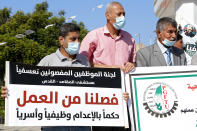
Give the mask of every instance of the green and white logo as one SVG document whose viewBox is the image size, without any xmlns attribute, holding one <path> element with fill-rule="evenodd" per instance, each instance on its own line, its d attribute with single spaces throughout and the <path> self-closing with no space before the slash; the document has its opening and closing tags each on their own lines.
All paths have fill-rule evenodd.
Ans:
<svg viewBox="0 0 197 131">
<path fill-rule="evenodd" d="M 144 94 L 144 99 L 143 97 L 144 102 L 143 104 L 148 113 L 149 113 L 153 116 L 163 118 L 169 116 L 173 113 L 174 113 L 178 106 L 178 103 L 177 96 L 173 88 L 166 84 L 165 83 L 157 82 L 158 83 L 154 83 L 147 87 L 147 88 Z"/>
</svg>

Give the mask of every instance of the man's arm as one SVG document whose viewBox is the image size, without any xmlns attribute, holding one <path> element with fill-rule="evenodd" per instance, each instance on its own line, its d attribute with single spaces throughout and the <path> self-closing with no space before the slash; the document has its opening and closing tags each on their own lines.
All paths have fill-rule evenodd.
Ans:
<svg viewBox="0 0 197 131">
<path fill-rule="evenodd" d="M 128 73 L 133 70 L 136 65 L 136 48 L 135 41 L 131 36 L 131 43 L 132 47 L 131 52 L 129 57 L 129 61 L 126 63 L 125 64 L 123 68 L 122 66 L 122 70 L 124 73 Z"/>
<path fill-rule="evenodd" d="M 89 32 L 82 41 L 81 44 L 79 52 L 80 55 L 83 55 L 87 57 L 90 63 L 94 62 L 93 61 L 93 57 L 92 59 L 93 55 L 92 57 L 94 51 L 96 50 L 97 45 L 96 32 Z"/>
<path fill-rule="evenodd" d="M 39 66 L 49 66 L 49 63 L 47 59 L 49 59 L 47 57 L 49 56 L 45 56 L 45 57 L 41 59 L 41 61 L 36 65 Z"/>
</svg>

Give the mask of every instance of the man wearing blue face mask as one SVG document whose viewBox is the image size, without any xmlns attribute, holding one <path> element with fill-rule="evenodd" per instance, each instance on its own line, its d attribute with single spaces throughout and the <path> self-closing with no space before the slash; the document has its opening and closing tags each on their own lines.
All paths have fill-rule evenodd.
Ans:
<svg viewBox="0 0 197 131">
<path fill-rule="evenodd" d="M 109 68 L 120 68 L 123 72 L 127 73 L 131 71 L 135 66 L 136 59 L 135 42 L 135 41 L 131 35 L 127 32 L 121 29 L 124 27 L 125 23 L 125 11 L 122 5 L 118 2 L 111 2 L 107 5 L 105 15 L 107 23 L 105 26 L 94 30 L 88 33 L 82 41 L 79 53 L 87 57 L 91 63 L 92 67 Z M 130 129 L 126 129 L 122 127 L 92 127 L 93 131 L 123 131 L 132 130 Z M 124 91 L 123 96 L 125 98 L 129 94 L 125 92 Z M 124 99 L 128 100 L 128 98 Z"/>
<path fill-rule="evenodd" d="M 46 56 L 39 62 L 38 66 L 51 66 L 74 67 L 89 67 L 90 65 L 88 59 L 82 55 L 78 55 L 80 45 L 79 41 L 80 35 L 80 29 L 76 24 L 70 23 L 66 23 L 60 27 L 60 32 L 59 37 L 60 47 L 56 52 Z M 42 127 L 41 131 L 91 131 L 91 127 L 83 126 L 52 126 L 48 127 Z M 1 97 L 4 98 L 8 95 L 7 87 L 2 87 L 1 93 Z"/>
<path fill-rule="evenodd" d="M 152 45 L 139 50 L 137 53 L 136 59 L 136 63 L 138 67 L 158 66 L 171 66 L 186 65 L 186 58 L 183 50 L 181 50 L 173 46 L 176 42 L 177 34 L 177 24 L 175 20 L 171 18 L 167 17 L 163 17 L 162 19 L 161 17 L 157 23 L 156 29 L 157 37 L 156 43 Z"/>
<path fill-rule="evenodd" d="M 135 41 L 131 35 L 127 32 L 121 29 L 124 27 L 125 23 L 125 11 L 122 5 L 118 2 L 112 2 L 107 5 L 105 15 L 107 22 L 107 24 L 103 27 L 94 30 L 88 33 L 81 43 L 80 51 L 79 53 L 87 57 L 93 67 L 117 68 L 121 68 L 123 72 L 127 73 L 131 71 L 134 68 L 136 60 Z"/>
<path fill-rule="evenodd" d="M 60 32 L 59 37 L 60 47 L 56 52 L 49 55 L 43 58 L 38 65 L 39 66 L 64 66 L 75 67 L 79 67 L 90 66 L 88 59 L 82 55 L 78 55 L 79 50 L 80 46 L 79 40 L 80 34 L 80 28 L 76 25 L 72 23 L 66 23 L 60 27 Z"/>
<path fill-rule="evenodd" d="M 80 36 L 80 29 L 76 24 L 70 23 L 66 23 L 60 27 L 60 32 L 59 37 L 60 47 L 56 52 L 44 57 L 40 62 L 38 65 L 39 66 L 55 66 L 74 67 L 88 67 L 90 66 L 89 62 L 87 58 L 81 55 L 78 55 L 79 50 L 80 46 L 79 40 Z M 42 127 L 42 131 L 91 131 L 91 129 L 90 127 L 80 126 L 58 126 L 56 127 Z"/>
</svg>

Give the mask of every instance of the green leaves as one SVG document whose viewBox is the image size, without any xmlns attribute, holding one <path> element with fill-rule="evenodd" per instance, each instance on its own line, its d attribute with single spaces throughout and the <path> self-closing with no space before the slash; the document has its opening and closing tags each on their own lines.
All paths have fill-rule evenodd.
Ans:
<svg viewBox="0 0 197 131">
<path fill-rule="evenodd" d="M 10 7 L 9 9 L 7 8 L 3 8 L 5 9 L 0 9 L 0 26 L 8 21 L 10 17 L 11 11 Z"/>
<path fill-rule="evenodd" d="M 52 53 L 56 51 L 59 46 L 58 36 L 59 34 L 59 27 L 65 23 L 66 18 L 64 17 L 65 13 L 65 10 L 60 10 L 57 16 L 53 16 L 53 13 L 48 11 L 48 6 L 49 6 L 47 2 L 41 2 L 43 3 L 36 4 L 34 12 L 30 13 L 25 13 L 21 10 L 17 12 L 11 16 L 11 9 L 5 8 L 0 10 L 0 42 L 8 42 L 5 44 L 0 46 L 0 80 L 3 80 L 5 68 L 5 61 L 20 62 L 20 63 L 37 65 L 43 57 Z M 78 24 L 81 30 L 81 41 L 88 32 L 83 22 L 77 23 L 75 20 L 71 22 Z M 28 34 L 24 32 L 28 30 L 32 30 L 34 32 Z M 15 38 L 20 33 L 22 37 Z"/>
</svg>

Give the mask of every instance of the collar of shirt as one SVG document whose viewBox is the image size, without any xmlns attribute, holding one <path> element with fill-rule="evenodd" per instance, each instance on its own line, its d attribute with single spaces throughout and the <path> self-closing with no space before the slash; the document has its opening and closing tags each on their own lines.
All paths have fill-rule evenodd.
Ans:
<svg viewBox="0 0 197 131">
<path fill-rule="evenodd" d="M 166 54 L 165 53 L 167 49 L 168 48 L 166 48 L 162 45 L 158 39 L 157 40 L 158 45 L 161 50 L 162 54 Z"/>
<path fill-rule="evenodd" d="M 167 50 L 167 48 L 162 45 L 158 39 L 157 38 L 157 42 L 159 47 L 160 48 L 163 55 L 166 61 L 167 64 L 167 54 L 165 53 Z M 171 52 L 171 57 L 172 65 L 174 65 L 173 58 L 173 56 Z M 171 47 L 170 50 L 172 49 Z"/>
<path fill-rule="evenodd" d="M 107 25 L 105 25 L 103 31 L 104 29 L 103 33 L 104 31 L 104 35 L 106 35 L 112 37 L 107 27 Z M 119 36 L 117 36 L 116 40 L 121 38 L 122 36 L 123 38 L 122 31 L 120 29 Z"/>
<path fill-rule="evenodd" d="M 61 60 L 60 61 L 64 62 L 65 61 L 71 61 L 71 59 L 65 56 L 61 53 L 59 49 L 57 49 L 56 53 L 57 57 Z M 73 60 L 72 63 L 79 62 L 80 62 L 80 60 L 76 58 L 76 59 Z"/>
</svg>

